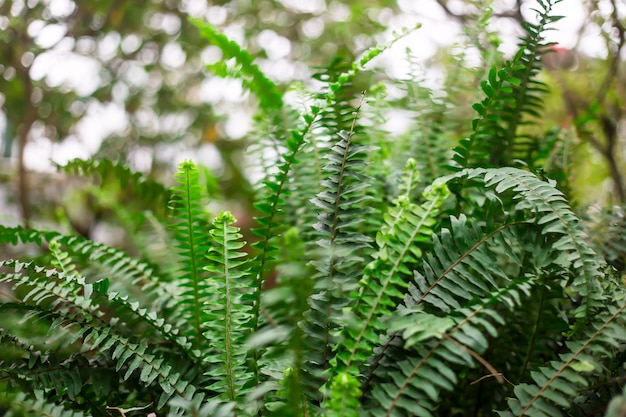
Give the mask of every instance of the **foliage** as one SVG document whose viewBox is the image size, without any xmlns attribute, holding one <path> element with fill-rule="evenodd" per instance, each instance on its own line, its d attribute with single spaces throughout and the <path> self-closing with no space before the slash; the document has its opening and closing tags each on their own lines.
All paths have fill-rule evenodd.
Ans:
<svg viewBox="0 0 626 417">
<path fill-rule="evenodd" d="M 255 207 L 258 215 L 249 246 L 243 239 L 248 230 L 225 207 L 228 203 L 203 168 L 190 160 L 180 163 L 171 188 L 107 159 L 69 162 L 61 171 L 95 177 L 97 190 L 122 182 L 132 202 L 122 208 L 142 250 L 132 254 L 83 237 L 30 228 L 0 226 L 0 244 L 32 252 L 0 260 L 0 407 L 10 415 L 84 415 L 141 414 L 211 416 L 483 416 L 495 413 L 505 416 L 615 415 L 623 405 L 622 389 L 626 315 L 626 292 L 620 275 L 626 250 L 621 209 L 597 215 L 607 223 L 583 223 L 570 202 L 570 163 L 555 163 L 552 156 L 561 154 L 567 135 L 538 126 L 546 86 L 540 81 L 541 57 L 547 53 L 543 33 L 558 17 L 552 16 L 553 2 L 538 2 L 539 25 L 529 25 L 513 59 L 480 71 L 482 99 L 472 107 L 477 114 L 452 152 L 447 149 L 446 127 L 461 125 L 451 102 L 444 102 L 415 78 L 397 82 L 418 106 L 412 119 L 419 132 L 392 137 L 376 124 L 384 118 L 385 86 L 380 84 L 357 96 L 351 91 L 374 58 L 407 33 L 396 34 L 391 43 L 373 48 L 349 66 L 336 61 L 316 75 L 318 91 L 302 91 L 303 107 L 296 110 L 255 63 L 251 53 L 206 23 L 195 22 L 203 34 L 241 67 L 240 78 L 259 98 L 259 123 L 267 123 L 273 155 L 264 155 Z M 449 73 L 449 94 L 464 87 Z M 594 237 L 598 230 L 613 237 L 608 245 Z M 281 120 L 290 123 L 270 129 Z"/>
</svg>

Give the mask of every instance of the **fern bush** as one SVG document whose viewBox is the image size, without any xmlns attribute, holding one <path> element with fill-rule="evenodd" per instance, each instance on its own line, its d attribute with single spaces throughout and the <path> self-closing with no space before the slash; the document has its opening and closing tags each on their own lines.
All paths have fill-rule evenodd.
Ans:
<svg viewBox="0 0 626 417">
<path fill-rule="evenodd" d="M 287 105 L 280 89 L 259 70 L 250 54 L 212 27 L 197 21 L 202 34 L 231 60 L 213 68 L 219 75 L 239 76 L 259 100 L 259 129 L 272 133 L 261 139 L 277 153 L 259 158 L 264 178 L 257 186 L 255 239 L 248 246 L 232 212 L 208 210 L 223 203 L 203 181 L 202 168 L 190 161 L 180 164 L 170 189 L 110 161 L 74 161 L 59 169 L 69 174 L 97 175 L 100 186 L 119 180 L 149 210 L 124 217 L 138 223 L 131 233 L 143 233 L 139 223 L 148 223 L 160 233 L 151 233 L 137 256 L 85 238 L 56 232 L 0 226 L 0 242 L 5 245 L 36 247 L 35 256 L 0 260 L 0 403 L 6 415 L 102 416 L 111 415 L 268 416 L 600 416 L 615 396 L 607 415 L 616 415 L 623 398 L 626 292 L 616 268 L 624 256 L 621 210 L 608 214 L 610 227 L 586 227 L 567 200 L 569 165 L 552 163 L 562 135 L 530 129 L 542 111 L 541 55 L 548 49 L 542 35 L 553 21 L 551 1 L 538 1 L 538 25 L 527 25 L 517 55 L 485 72 L 473 120 L 466 121 L 455 144 L 447 142 L 462 123 L 453 101 L 419 85 L 420 80 L 397 81 L 417 106 L 410 133 L 394 138 L 377 128 L 388 104 L 383 84 L 355 97 L 352 86 L 372 59 L 389 46 L 373 48 L 352 65 L 334 64 L 320 74 L 321 88 L 301 95 L 306 108 L 302 113 Z M 611 232 L 611 245 L 589 236 L 598 230 Z M 452 72 L 445 84 L 449 94 L 461 88 Z M 277 277 L 276 287 L 264 288 L 270 277 Z"/>
</svg>

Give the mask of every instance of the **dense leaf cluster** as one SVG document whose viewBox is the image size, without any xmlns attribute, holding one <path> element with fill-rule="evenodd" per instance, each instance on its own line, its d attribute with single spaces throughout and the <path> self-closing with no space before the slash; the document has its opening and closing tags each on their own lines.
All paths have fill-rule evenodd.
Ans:
<svg viewBox="0 0 626 417">
<path fill-rule="evenodd" d="M 546 166 L 545 152 L 560 140 L 553 130 L 542 135 L 521 129 L 541 115 L 544 86 L 538 79 L 541 55 L 547 50 L 541 34 L 554 20 L 549 2 L 539 2 L 539 25 L 529 25 L 515 58 L 485 72 L 469 133 L 450 151 L 442 132 L 461 123 L 451 101 L 443 104 L 428 90 L 410 97 L 432 107 L 429 113 L 414 115 L 412 134 L 390 139 L 374 124 L 384 118 L 385 87 L 374 86 L 372 96 L 351 94 L 352 83 L 368 63 L 387 47 L 374 48 L 353 65 L 334 64 L 318 76 L 318 91 L 303 94 L 303 112 L 290 108 L 275 85 L 260 72 L 249 53 L 210 26 L 196 21 L 203 35 L 237 63 L 241 77 L 261 101 L 259 124 L 266 123 L 274 156 L 260 158 L 265 176 L 258 185 L 256 226 L 250 231 L 255 240 L 248 246 L 234 215 L 228 211 L 210 212 L 226 204 L 203 181 L 201 168 L 189 160 L 180 165 L 171 190 L 109 161 L 73 161 L 63 170 L 96 177 L 99 185 L 120 180 L 145 205 L 152 201 L 157 214 L 136 213 L 137 222 L 148 220 L 161 227 L 139 258 L 101 243 L 53 231 L 0 227 L 0 244 L 34 246 L 36 254 L 25 259 L 0 259 L 0 348 L 0 405 L 10 415 L 58 415 L 79 416 L 141 413 L 176 416 L 483 416 L 497 413 L 502 416 L 602 415 L 610 399 L 622 392 L 626 313 L 626 294 L 618 272 L 604 261 L 623 269 L 625 247 L 621 211 L 606 214 L 610 243 L 594 241 L 568 201 L 568 166 Z M 157 244 L 169 249 L 167 257 L 150 249 Z M 291 124 L 272 129 L 285 113 Z M 410 79 L 401 88 L 411 92 L 416 79 Z M 165 200 L 168 216 L 160 215 Z M 624 399 L 616 396 L 612 410 Z"/>
</svg>

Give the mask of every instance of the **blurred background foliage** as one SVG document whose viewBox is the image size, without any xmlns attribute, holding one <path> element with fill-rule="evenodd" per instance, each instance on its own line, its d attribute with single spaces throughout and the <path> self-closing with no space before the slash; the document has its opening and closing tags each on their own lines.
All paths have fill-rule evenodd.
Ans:
<svg viewBox="0 0 626 417">
<path fill-rule="evenodd" d="M 219 78 L 206 68 L 222 60 L 221 50 L 202 39 L 189 17 L 206 20 L 257 57 L 256 63 L 283 90 L 293 89 L 327 67 L 349 63 L 367 48 L 389 39 L 391 29 L 437 20 L 439 24 L 430 30 L 435 51 L 422 53 L 432 46 L 408 44 L 396 47 L 409 64 L 401 66 L 391 53 L 376 61 L 377 70 L 365 74 L 364 87 L 379 82 L 381 90 L 368 93 L 389 121 L 383 125 L 394 134 L 415 134 L 402 128 L 411 117 L 440 117 L 445 108 L 420 107 L 420 98 L 428 97 L 424 104 L 438 103 L 441 91 L 447 91 L 447 100 L 454 103 L 453 112 L 472 113 L 471 104 L 480 99 L 479 81 L 485 77 L 489 67 L 509 55 L 527 19 L 532 18 L 532 1 L 520 0 L 354 0 L 243 0 L 221 1 L 193 0 L 89 0 L 0 0 L 0 113 L 2 161 L 0 165 L 0 215 L 3 223 L 53 228 L 120 245 L 126 238 L 124 214 L 151 203 L 135 199 L 122 183 L 102 188 L 89 179 L 57 172 L 50 160 L 62 164 L 76 157 L 106 158 L 128 164 L 130 168 L 167 183 L 179 161 L 190 157 L 205 165 L 206 187 L 225 196 L 245 229 L 250 222 L 254 179 L 247 167 L 245 152 L 255 134 L 255 100 L 236 79 Z M 581 208 L 597 203 L 604 207 L 625 202 L 625 122 L 624 29 L 626 25 L 626 6 L 619 0 L 581 0 L 584 17 L 576 38 L 546 57 L 545 81 L 552 90 L 546 101 L 550 117 L 543 121 L 543 130 L 554 128 L 567 151 L 559 157 L 576 159 L 573 194 Z M 453 146 L 471 126 L 449 124 L 440 134 Z M 411 88 L 399 88 L 393 78 L 420 80 Z M 446 27 L 459 34 L 453 42 L 438 42 L 438 37 L 449 39 Z M 597 54 L 587 56 L 590 39 Z"/>
</svg>

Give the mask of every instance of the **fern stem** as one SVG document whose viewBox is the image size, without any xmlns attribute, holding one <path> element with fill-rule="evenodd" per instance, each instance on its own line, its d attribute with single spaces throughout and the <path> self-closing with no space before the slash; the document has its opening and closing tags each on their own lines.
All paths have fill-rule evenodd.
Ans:
<svg viewBox="0 0 626 417">
<path fill-rule="evenodd" d="M 194 230 L 193 223 L 194 216 L 190 199 L 187 199 L 185 208 L 186 208 L 187 235 L 188 241 L 190 244 L 190 254 L 192 281 L 194 296 L 194 325 L 196 332 L 195 347 L 200 349 L 202 336 L 201 323 L 201 312 L 200 299 L 199 280 L 197 260 L 195 241 L 193 231 Z M 184 184 L 187 197 L 192 195 L 192 180 L 189 167 L 185 171 L 186 178 Z"/>
<path fill-rule="evenodd" d="M 473 252 L 477 249 L 493 236 L 507 228 L 515 225 L 524 224 L 533 224 L 526 221 L 515 221 L 517 222 L 508 223 L 497 228 L 488 234 L 483 237 L 470 248 L 461 256 L 449 265 L 441 274 L 431 285 L 427 290 L 423 292 L 419 299 L 416 300 L 415 304 L 418 305 L 424 300 L 446 275 L 455 268 Z"/>
<path fill-rule="evenodd" d="M 227 374 L 230 401 L 235 401 L 235 383 L 233 371 L 232 350 L 232 345 L 231 336 L 232 332 L 231 325 L 231 293 L 229 267 L 229 255 L 228 251 L 229 247 L 228 240 L 228 226 L 227 222 L 222 222 L 221 226 L 222 226 L 223 239 L 222 243 L 224 252 L 223 259 L 224 263 L 225 303 L 224 327 L 225 335 L 225 354 L 226 358 L 225 365 Z"/>
<path fill-rule="evenodd" d="M 444 338 L 450 341 L 464 350 L 480 363 L 485 368 L 491 373 L 474 382 L 478 382 L 486 377 L 495 377 L 500 384 L 504 384 L 505 379 L 501 372 L 499 372 L 485 359 L 476 352 L 464 344 L 448 336 L 444 336 Z"/>
<path fill-rule="evenodd" d="M 529 342 L 525 357 L 520 370 L 518 378 L 518 382 L 522 380 L 523 376 L 525 373 L 531 357 L 539 330 L 539 326 L 542 320 L 544 307 L 546 298 L 546 292 L 549 290 L 546 288 L 545 283 L 542 287 L 541 296 L 539 304 L 539 310 L 536 316 L 532 334 L 530 342 Z"/>
<path fill-rule="evenodd" d="M 460 329 L 464 325 L 481 312 L 486 306 L 480 306 L 465 318 L 456 326 L 447 333 L 446 337 L 441 338 L 421 359 L 413 368 L 410 372 L 407 373 L 403 383 L 399 387 L 391 402 L 387 407 L 387 412 L 384 417 L 391 416 L 401 398 L 404 391 L 408 388 L 410 380 L 415 377 L 421 368 L 425 366 L 431 356 L 433 356 L 440 346 L 451 337 L 451 335 Z"/>
</svg>

